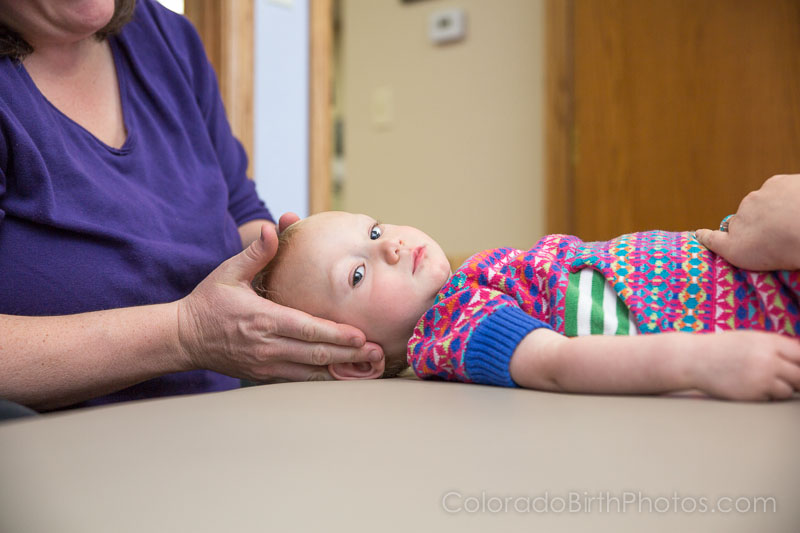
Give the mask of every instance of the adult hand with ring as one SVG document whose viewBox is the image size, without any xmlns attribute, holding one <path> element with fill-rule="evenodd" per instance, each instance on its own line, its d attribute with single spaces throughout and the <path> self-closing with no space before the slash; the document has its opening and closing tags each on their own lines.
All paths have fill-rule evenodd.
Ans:
<svg viewBox="0 0 800 533">
<path fill-rule="evenodd" d="M 742 200 L 736 213 L 724 219 L 719 230 L 700 229 L 695 232 L 699 242 L 737 267 L 749 270 L 800 270 L 800 216 L 797 211 L 800 206 L 800 175 L 776 175 L 767 180 L 759 190 L 750 193 Z"/>
</svg>

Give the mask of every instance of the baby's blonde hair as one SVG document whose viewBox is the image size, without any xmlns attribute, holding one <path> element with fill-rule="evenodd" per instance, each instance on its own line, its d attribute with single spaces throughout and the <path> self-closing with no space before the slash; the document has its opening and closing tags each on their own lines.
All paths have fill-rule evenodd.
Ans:
<svg viewBox="0 0 800 533">
<path fill-rule="evenodd" d="M 274 278 L 277 271 L 284 266 L 288 252 L 291 248 L 296 236 L 302 228 L 306 219 L 302 219 L 291 225 L 279 234 L 278 240 L 279 246 L 274 257 L 255 277 L 252 283 L 252 287 L 259 296 L 281 305 L 287 305 L 286 300 L 282 298 L 281 293 L 275 285 Z M 405 353 L 401 354 L 385 354 L 385 367 L 381 378 L 388 378 L 395 377 L 409 367 Z"/>
<path fill-rule="evenodd" d="M 303 220 L 299 220 L 288 227 L 278 235 L 278 248 L 273 258 L 255 277 L 252 283 L 252 287 L 259 296 L 281 305 L 286 305 L 274 285 L 273 279 L 275 274 L 283 264 L 293 241 L 293 237 L 298 233 L 303 224 Z"/>
</svg>

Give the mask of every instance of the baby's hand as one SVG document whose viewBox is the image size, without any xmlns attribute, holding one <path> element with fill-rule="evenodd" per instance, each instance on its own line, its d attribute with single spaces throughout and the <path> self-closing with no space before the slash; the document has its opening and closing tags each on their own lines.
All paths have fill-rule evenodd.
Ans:
<svg viewBox="0 0 800 533">
<path fill-rule="evenodd" d="M 756 401 L 789 399 L 800 387 L 800 341 L 774 333 L 750 331 L 728 331 L 716 334 L 698 335 L 698 353 L 693 355 L 692 372 L 692 381 L 697 388 L 715 397 L 734 400 Z"/>
</svg>

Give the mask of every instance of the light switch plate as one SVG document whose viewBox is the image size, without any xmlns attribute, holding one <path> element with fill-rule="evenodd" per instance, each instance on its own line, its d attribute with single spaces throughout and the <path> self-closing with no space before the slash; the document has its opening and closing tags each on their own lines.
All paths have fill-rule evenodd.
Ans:
<svg viewBox="0 0 800 533">
<path fill-rule="evenodd" d="M 454 8 L 435 11 L 429 16 L 429 36 L 432 42 L 436 44 L 443 44 L 462 40 L 466 34 L 466 11 L 462 8 Z"/>
</svg>

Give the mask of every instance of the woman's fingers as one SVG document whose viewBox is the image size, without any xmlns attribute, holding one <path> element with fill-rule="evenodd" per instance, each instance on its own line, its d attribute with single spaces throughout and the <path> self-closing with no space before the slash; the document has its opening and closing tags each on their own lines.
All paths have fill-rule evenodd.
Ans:
<svg viewBox="0 0 800 533">
<path fill-rule="evenodd" d="M 279 220 L 278 229 L 279 233 L 281 233 L 287 228 L 294 223 L 301 219 L 297 214 L 291 212 L 287 212 L 282 215 Z"/>
<path fill-rule="evenodd" d="M 308 381 L 333 379 L 328 370 L 328 365 L 338 363 L 362 362 L 369 359 L 374 363 L 378 362 L 383 357 L 379 346 L 369 343 L 360 349 L 349 348 L 328 344 L 314 344 L 287 338 L 282 338 L 265 347 L 265 353 L 259 358 L 262 362 L 251 366 L 245 373 L 250 380 L 265 381 L 276 378 L 286 379 L 292 381 Z M 275 356 L 279 354 L 280 360 Z"/>
<path fill-rule="evenodd" d="M 255 372 L 253 377 L 257 381 L 267 381 L 271 379 L 278 378 L 294 382 L 303 381 L 326 381 L 334 379 L 327 370 L 328 367 L 288 362 L 280 362 Z"/>
<path fill-rule="evenodd" d="M 269 346 L 269 351 L 274 352 L 271 358 L 275 359 L 275 354 L 280 354 L 280 359 L 288 362 L 319 366 L 324 366 L 337 363 L 373 362 L 379 361 L 384 357 L 381 347 L 373 343 L 366 343 L 359 348 L 342 346 L 328 343 L 312 343 L 285 337 Z"/>
<path fill-rule="evenodd" d="M 274 257 L 278 247 L 278 238 L 271 226 L 264 224 L 261 229 L 260 238 L 255 240 L 241 252 L 226 261 L 212 274 L 218 282 L 229 284 L 244 283 L 249 285 L 255 277 Z"/>
<path fill-rule="evenodd" d="M 343 346 L 360 347 L 364 345 L 365 337 L 360 330 L 350 325 L 340 324 L 324 319 L 318 318 L 301 311 L 274 303 L 265 301 L 271 308 L 269 313 L 270 317 L 264 331 L 266 335 L 270 334 L 312 343 L 325 343 Z"/>
<path fill-rule="evenodd" d="M 271 313 L 270 328 L 264 330 L 264 337 L 277 336 L 281 338 L 275 349 L 282 359 L 296 363 L 324 366 L 335 363 L 358 362 L 377 362 L 383 358 L 383 351 L 379 345 L 372 343 L 366 343 L 363 333 L 354 327 L 315 317 L 304 312 L 268 302 L 274 308 Z"/>
<path fill-rule="evenodd" d="M 732 240 L 729 233 L 717 230 L 699 229 L 695 233 L 697 240 L 704 246 L 716 254 L 728 258 L 734 257 L 736 254 L 735 248 L 736 241 Z"/>
</svg>

